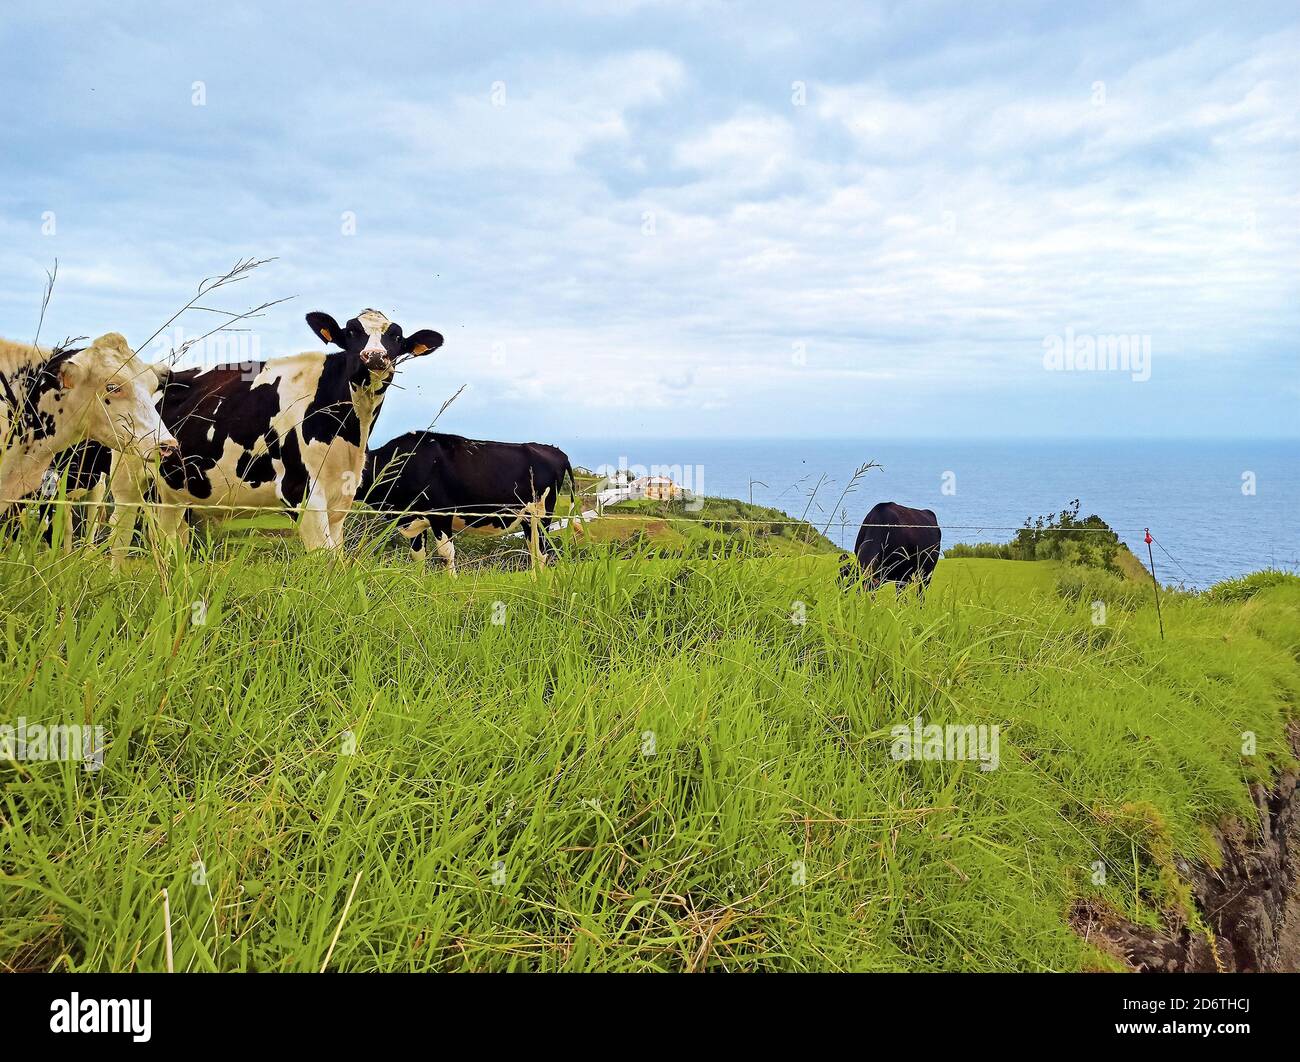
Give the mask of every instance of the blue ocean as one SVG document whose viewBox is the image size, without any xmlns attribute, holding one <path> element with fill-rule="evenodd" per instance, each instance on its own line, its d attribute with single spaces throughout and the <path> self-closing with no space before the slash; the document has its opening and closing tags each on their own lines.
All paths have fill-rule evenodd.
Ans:
<svg viewBox="0 0 1300 1062">
<path fill-rule="evenodd" d="M 814 522 L 840 545 L 851 546 L 865 511 L 880 500 L 935 510 L 946 542 L 1007 542 L 1027 517 L 1058 512 L 1077 497 L 1082 515 L 1097 514 L 1146 562 L 1143 528 L 1151 528 L 1157 574 L 1162 581 L 1197 588 L 1266 567 L 1300 570 L 1300 440 L 956 440 L 683 438 L 614 440 L 590 438 L 564 441 L 573 463 L 591 469 L 620 466 L 671 472 L 675 480 L 706 495 L 750 500 Z M 840 498 L 857 468 L 869 461 L 879 465 L 865 474 L 847 497 Z"/>
</svg>

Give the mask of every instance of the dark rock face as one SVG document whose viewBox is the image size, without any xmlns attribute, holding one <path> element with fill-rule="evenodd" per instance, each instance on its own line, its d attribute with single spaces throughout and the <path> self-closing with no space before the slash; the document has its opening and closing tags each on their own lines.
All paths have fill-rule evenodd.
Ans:
<svg viewBox="0 0 1300 1062">
<path fill-rule="evenodd" d="M 1191 972 L 1300 972 L 1300 798 L 1295 771 L 1284 772 L 1270 791 L 1259 785 L 1252 786 L 1252 796 L 1259 811 L 1258 823 L 1224 822 L 1214 834 L 1223 855 L 1223 866 L 1213 868 L 1176 861 L 1179 874 L 1191 884 L 1199 911 L 1216 936 L 1213 945 L 1205 934 L 1185 924 L 1171 925 L 1164 932 L 1134 925 L 1082 902 L 1076 906 L 1071 919 L 1079 932 L 1138 971 Z M 1292 725 L 1291 744 L 1300 754 L 1300 726 Z"/>
</svg>

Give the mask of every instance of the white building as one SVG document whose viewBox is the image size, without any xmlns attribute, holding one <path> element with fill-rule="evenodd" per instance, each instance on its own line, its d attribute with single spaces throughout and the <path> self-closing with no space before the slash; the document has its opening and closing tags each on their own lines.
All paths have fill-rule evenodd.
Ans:
<svg viewBox="0 0 1300 1062">
<path fill-rule="evenodd" d="M 661 475 L 648 475 L 629 481 L 616 477 L 611 477 L 602 484 L 596 494 L 598 504 L 602 507 L 629 500 L 644 499 L 667 501 L 692 499 L 695 495 L 691 490 L 678 484 L 669 477 Z"/>
</svg>

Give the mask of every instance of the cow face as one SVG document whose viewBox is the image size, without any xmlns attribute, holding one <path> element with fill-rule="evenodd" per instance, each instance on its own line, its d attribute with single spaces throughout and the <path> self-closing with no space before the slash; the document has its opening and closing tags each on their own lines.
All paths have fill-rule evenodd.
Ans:
<svg viewBox="0 0 1300 1062">
<path fill-rule="evenodd" d="M 346 355 L 357 358 L 362 368 L 373 374 L 390 374 L 400 359 L 424 355 L 441 346 L 444 337 L 431 329 L 422 329 L 404 338 L 402 326 L 392 322 L 381 312 L 373 309 L 367 309 L 348 321 L 346 327 L 340 328 L 332 316 L 319 312 L 307 313 L 306 322 L 323 342 L 340 347 Z"/>
<path fill-rule="evenodd" d="M 156 407 L 159 378 L 153 369 L 138 358 L 120 333 L 107 333 L 88 346 L 59 360 L 56 367 L 58 389 L 53 398 L 62 407 L 58 419 L 65 421 L 59 426 L 72 438 L 84 437 L 148 460 L 172 455 L 178 448 L 177 441 L 165 426 Z"/>
</svg>

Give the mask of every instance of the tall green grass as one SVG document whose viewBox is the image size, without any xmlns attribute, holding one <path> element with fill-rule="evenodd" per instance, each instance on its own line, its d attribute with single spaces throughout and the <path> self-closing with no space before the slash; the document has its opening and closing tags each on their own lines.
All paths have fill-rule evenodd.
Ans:
<svg viewBox="0 0 1300 1062">
<path fill-rule="evenodd" d="M 302 555 L 293 541 L 225 544 L 190 557 L 163 550 L 115 575 L 94 551 L 60 556 L 28 537 L 0 551 L 0 720 L 104 724 L 110 738 L 102 771 L 72 763 L 0 762 L 0 969 L 164 969 L 163 888 L 169 896 L 174 967 L 181 970 L 691 970 L 1067 970 L 1107 964 L 1070 930 L 1069 907 L 1080 896 L 1146 923 L 1187 904 L 1172 858 L 1214 859 L 1206 828 L 1223 814 L 1251 815 L 1246 781 L 1267 780 L 1289 759 L 1283 729 L 1300 700 L 1300 584 L 1265 585 L 1244 602 L 1171 598 L 1161 643 L 1151 605 L 1127 598 L 1094 625 L 1090 593 L 1057 592 L 1058 565 L 945 559 L 927 596 L 841 592 L 834 556 L 630 557 L 596 552 L 538 575 L 481 571 L 454 582 L 372 547 L 346 559 Z M 1001 766 L 893 760 L 889 729 L 919 715 L 931 722 L 1001 725 Z M 1256 753 L 1242 756 L 1243 731 L 1256 734 Z"/>
</svg>

